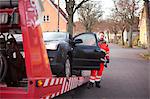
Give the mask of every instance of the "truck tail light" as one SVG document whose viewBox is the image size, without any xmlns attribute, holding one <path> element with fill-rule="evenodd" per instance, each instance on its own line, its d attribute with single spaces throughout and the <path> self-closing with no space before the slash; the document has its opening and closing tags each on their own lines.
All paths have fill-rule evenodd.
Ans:
<svg viewBox="0 0 150 99">
<path fill-rule="evenodd" d="M 41 87 L 43 84 L 42 80 L 37 80 L 36 83 L 36 87 Z"/>
</svg>

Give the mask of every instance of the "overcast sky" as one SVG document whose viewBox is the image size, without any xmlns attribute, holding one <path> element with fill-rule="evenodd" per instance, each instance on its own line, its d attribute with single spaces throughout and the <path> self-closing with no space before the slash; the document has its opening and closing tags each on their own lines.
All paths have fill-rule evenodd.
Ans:
<svg viewBox="0 0 150 99">
<path fill-rule="evenodd" d="M 101 0 L 102 4 L 102 9 L 104 12 L 104 17 L 103 15 L 104 18 L 108 16 L 109 14 L 110 16 L 111 10 L 114 6 L 113 1 L 111 0 Z M 96 0 L 98 1 L 100 0 Z"/>
<path fill-rule="evenodd" d="M 97 1 L 95 2 L 101 3 L 102 7 L 103 12 L 104 11 L 103 15 L 103 19 L 106 19 L 108 16 L 109 18 L 109 16 L 111 13 L 111 9 L 114 7 L 113 0 L 91 0 L 93 1 Z M 60 6 L 64 11 L 65 13 L 65 0 L 60 0 Z M 78 21 L 78 15 L 77 12 L 74 16 L 74 21 Z M 143 0 L 141 0 L 140 5 L 140 7 L 139 12 L 140 10 L 141 9 L 143 4 Z M 57 5 L 57 1 L 59 0 L 54 0 Z M 80 0 L 75 0 L 78 1 L 82 1 Z"/>
</svg>

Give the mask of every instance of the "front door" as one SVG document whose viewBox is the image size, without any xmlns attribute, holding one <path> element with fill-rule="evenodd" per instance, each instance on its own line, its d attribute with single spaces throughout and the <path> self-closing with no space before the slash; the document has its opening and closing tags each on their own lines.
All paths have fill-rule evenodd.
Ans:
<svg viewBox="0 0 150 99">
<path fill-rule="evenodd" d="M 98 69 L 101 67 L 99 65 L 100 63 L 101 52 L 99 47 L 98 47 L 96 35 L 93 33 L 84 33 L 79 35 L 75 37 L 74 36 L 74 41 L 79 40 L 79 39 L 83 42 L 77 43 L 75 44 L 73 52 L 73 62 L 72 66 L 73 64 L 72 68 L 75 69 L 87 70 Z"/>
</svg>

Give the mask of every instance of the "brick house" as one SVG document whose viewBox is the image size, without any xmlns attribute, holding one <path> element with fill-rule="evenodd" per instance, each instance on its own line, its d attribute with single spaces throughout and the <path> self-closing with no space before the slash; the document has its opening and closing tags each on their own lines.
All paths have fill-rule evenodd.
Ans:
<svg viewBox="0 0 150 99">
<path fill-rule="evenodd" d="M 44 8 L 44 12 L 42 13 L 43 19 L 42 18 L 43 22 L 41 25 L 41 27 L 43 32 L 46 31 L 58 31 L 58 6 L 52 1 L 54 0 L 42 0 L 43 6 Z M 59 17 L 60 15 L 59 20 L 59 30 L 63 32 L 66 32 L 67 30 L 67 16 L 61 8 L 59 6 Z"/>
</svg>

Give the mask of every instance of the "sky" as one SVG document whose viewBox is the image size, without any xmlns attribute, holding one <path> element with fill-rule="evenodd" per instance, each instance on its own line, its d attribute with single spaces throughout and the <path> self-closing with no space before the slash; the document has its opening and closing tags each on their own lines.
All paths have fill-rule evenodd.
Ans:
<svg viewBox="0 0 150 99">
<path fill-rule="evenodd" d="M 113 1 L 111 0 L 93 0 L 96 1 L 100 1 L 102 6 L 102 10 L 104 11 L 103 16 L 103 18 L 106 18 L 110 15 L 111 11 L 111 10 L 114 6 Z"/>
<path fill-rule="evenodd" d="M 102 7 L 103 12 L 104 10 L 103 17 L 104 19 L 108 17 L 111 12 L 111 8 L 114 7 L 113 2 L 112 0 L 91 0 L 99 3 L 101 3 Z M 65 0 L 60 0 L 60 6 L 65 12 Z M 76 13 L 74 17 L 74 21 L 78 21 L 78 14 Z M 57 0 L 54 1 L 57 3 Z"/>
<path fill-rule="evenodd" d="M 111 10 L 114 6 L 113 0 L 91 0 L 99 3 L 101 3 L 102 7 L 102 9 L 104 12 L 102 18 L 104 19 L 108 18 L 111 13 Z M 60 6 L 64 11 L 65 13 L 65 0 L 60 0 Z M 74 16 L 74 21 L 78 21 L 78 15 L 76 12 Z M 140 4 L 140 8 L 142 8 L 143 2 L 143 0 L 141 0 Z M 57 1 L 59 0 L 54 0 L 57 5 Z M 80 0 L 75 0 L 78 1 L 82 1 Z M 140 12 L 140 9 L 139 10 Z"/>
</svg>

